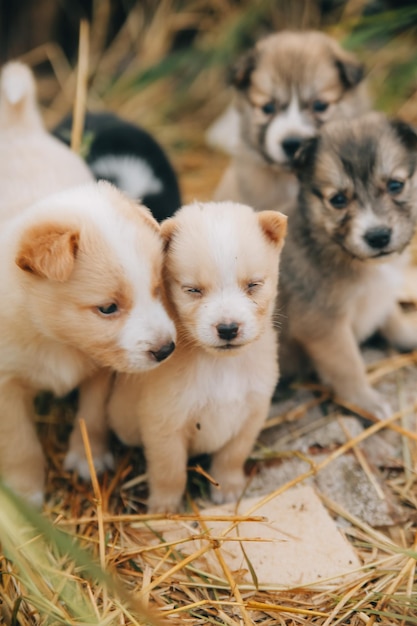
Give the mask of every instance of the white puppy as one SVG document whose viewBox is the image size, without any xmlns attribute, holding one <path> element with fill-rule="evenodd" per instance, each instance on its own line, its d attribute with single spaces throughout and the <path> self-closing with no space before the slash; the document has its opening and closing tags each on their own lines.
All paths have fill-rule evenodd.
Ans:
<svg viewBox="0 0 417 626">
<path fill-rule="evenodd" d="M 44 474 L 43 454 L 32 419 L 32 399 L 38 390 L 49 390 L 61 396 L 103 367 L 129 372 L 152 368 L 169 355 L 174 347 L 175 329 L 159 298 L 162 260 L 162 242 L 158 225 L 145 208 L 136 205 L 107 183 L 92 183 L 51 196 L 4 223 L 0 232 L 0 292 L 4 305 L 0 312 L 0 472 L 5 482 L 37 504 L 42 502 Z M 103 436 L 97 423 L 99 443 Z"/>
<path fill-rule="evenodd" d="M 10 62 L 3 67 L 1 75 L 0 92 L 0 220 L 8 219 L 30 205 L 50 194 L 93 180 L 93 176 L 81 158 L 46 131 L 36 102 L 36 87 L 33 75 L 29 67 L 19 62 Z"/>
<path fill-rule="evenodd" d="M 278 378 L 275 332 L 272 319 L 278 279 L 279 257 L 286 229 L 286 217 L 275 211 L 255 212 L 247 206 L 226 202 L 188 205 L 162 224 L 162 235 L 166 242 L 164 280 L 168 309 L 177 325 L 178 344 L 174 355 L 155 371 L 133 376 L 118 375 L 109 403 L 110 425 L 124 442 L 144 446 L 148 468 L 150 492 L 149 508 L 153 511 L 172 511 L 178 509 L 185 488 L 187 456 L 205 452 L 214 454 L 211 472 L 221 489 L 212 491 L 213 500 L 219 502 L 237 499 L 242 492 L 245 482 L 243 464 L 267 415 L 271 396 Z"/>
</svg>

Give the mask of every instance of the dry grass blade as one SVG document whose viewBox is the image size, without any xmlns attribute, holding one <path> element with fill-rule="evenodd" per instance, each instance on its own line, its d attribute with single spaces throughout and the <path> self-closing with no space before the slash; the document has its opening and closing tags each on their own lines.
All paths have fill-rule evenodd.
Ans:
<svg viewBox="0 0 417 626">
<path fill-rule="evenodd" d="M 3 556 L 0 556 L 4 571 L 9 570 L 8 562 L 13 562 L 13 580 L 18 581 L 10 597 L 9 608 L 19 605 L 19 621 L 27 619 L 21 623 L 61 624 L 66 625 L 74 623 L 89 624 L 113 624 L 120 623 L 121 615 L 128 616 L 131 624 L 137 624 L 144 619 L 150 624 L 159 625 L 159 620 L 130 597 L 115 578 L 101 568 L 89 550 L 82 548 L 72 536 L 61 531 L 6 488 L 0 484 L 0 534 L 2 541 Z M 102 594 L 105 599 L 111 596 L 111 602 L 103 602 Z M 30 621 L 33 614 L 35 622 Z"/>
<path fill-rule="evenodd" d="M 100 564 L 104 571 L 105 568 L 105 546 L 104 525 L 103 518 L 102 497 L 95 469 L 91 448 L 89 441 L 86 425 L 84 419 L 79 419 L 80 427 L 87 460 L 97 507 L 97 516 L 99 540 L 99 544 Z"/>
<path fill-rule="evenodd" d="M 89 58 L 89 24 L 86 20 L 82 20 L 80 24 L 79 47 L 77 78 L 73 117 L 73 124 L 71 138 L 71 148 L 78 154 L 81 148 L 87 97 Z"/>
<path fill-rule="evenodd" d="M 246 626 L 251 626 L 252 622 L 247 612 L 238 584 L 234 578 L 232 573 L 225 560 L 221 550 L 221 544 L 212 540 L 213 550 L 224 574 L 226 579 L 230 586 L 231 592 L 236 597 L 236 602 L 240 609 L 243 621 Z M 210 532 L 204 521 L 200 524 L 207 535 L 210 539 Z M 193 502 L 193 508 L 198 512 L 197 508 Z"/>
<path fill-rule="evenodd" d="M 369 467 L 369 465 L 362 451 L 358 447 L 354 446 L 353 451 L 365 474 L 375 490 L 378 496 L 381 500 L 385 499 L 385 495 L 374 474 Z M 345 435 L 347 439 L 351 439 L 351 435 L 347 427 L 342 420 L 338 419 L 339 424 Z"/>
</svg>

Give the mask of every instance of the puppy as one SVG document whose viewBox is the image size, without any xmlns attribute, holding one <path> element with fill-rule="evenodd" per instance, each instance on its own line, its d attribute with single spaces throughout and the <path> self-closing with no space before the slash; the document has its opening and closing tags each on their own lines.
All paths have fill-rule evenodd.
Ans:
<svg viewBox="0 0 417 626">
<path fill-rule="evenodd" d="M 171 216 L 181 205 L 180 190 L 176 174 L 166 154 L 154 138 L 142 128 L 128 122 L 111 113 L 90 113 L 86 116 L 84 132 L 88 147 L 86 161 L 97 180 L 104 179 L 110 181 L 132 198 L 142 202 L 150 209 L 155 218 L 159 221 Z M 53 131 L 56 137 L 69 144 L 73 117 L 68 116 Z"/>
<path fill-rule="evenodd" d="M 282 321 L 280 364 L 284 375 L 294 374 L 307 355 L 323 381 L 331 386 L 337 396 L 364 409 L 381 418 L 390 413 L 390 408 L 368 384 L 358 344 L 379 330 L 394 347 L 405 351 L 417 348 L 417 328 L 401 310 L 397 302 L 401 288 L 407 247 L 413 235 L 417 219 L 417 135 L 408 125 L 400 121 L 388 121 L 382 114 L 372 113 L 356 120 L 333 122 L 325 126 L 319 136 L 310 140 L 301 150 L 296 160 L 301 187 L 298 203 L 290 213 L 287 243 L 282 258 L 279 295 L 277 310 Z"/>
<path fill-rule="evenodd" d="M 164 279 L 168 309 L 176 324 L 178 343 L 174 355 L 156 371 L 134 376 L 118 376 L 108 406 L 110 424 L 120 439 L 129 444 L 143 445 L 147 462 L 150 492 L 149 507 L 150 511 L 174 511 L 179 508 L 186 481 L 187 456 L 206 452 L 213 454 L 211 473 L 220 484 L 220 490 L 212 489 L 212 497 L 217 502 L 234 500 L 241 494 L 245 484 L 243 464 L 267 415 L 270 401 L 277 377 L 276 338 L 272 320 L 278 275 L 279 256 L 286 229 L 286 218 L 278 212 L 267 211 L 256 214 L 249 207 L 232 203 L 195 204 L 183 207 L 172 219 L 162 223 L 162 235 L 166 243 Z"/>
<path fill-rule="evenodd" d="M 39 112 L 36 99 L 36 88 L 33 75 L 29 67 L 19 62 L 10 62 L 3 67 L 0 86 L 0 221 L 16 215 L 22 210 L 48 195 L 74 186 L 93 181 L 93 177 L 83 160 L 46 131 Z"/>
<path fill-rule="evenodd" d="M 44 475 L 43 454 L 32 419 L 31 403 L 37 390 L 50 390 L 59 396 L 67 393 L 103 367 L 132 373 L 154 367 L 171 353 L 174 347 L 175 329 L 162 304 L 159 294 L 161 284 L 162 244 L 158 225 L 146 208 L 136 205 L 108 183 L 91 183 L 49 197 L 4 223 L 0 232 L 0 292 L 5 303 L 0 316 L 0 475 L 10 487 L 38 505 L 42 502 Z M 100 440 L 101 428 L 97 424 L 92 435 Z"/>
<path fill-rule="evenodd" d="M 231 80 L 236 90 L 236 106 L 240 122 L 240 145 L 215 194 L 216 200 L 233 200 L 251 205 L 258 210 L 282 207 L 296 199 L 298 188 L 293 169 L 294 155 L 303 142 L 316 134 L 323 123 L 340 118 L 353 118 L 370 109 L 363 78 L 364 68 L 352 54 L 342 49 L 336 41 L 323 33 L 314 31 L 300 32 L 283 31 L 264 38 L 240 60 L 232 71 Z"/>
</svg>

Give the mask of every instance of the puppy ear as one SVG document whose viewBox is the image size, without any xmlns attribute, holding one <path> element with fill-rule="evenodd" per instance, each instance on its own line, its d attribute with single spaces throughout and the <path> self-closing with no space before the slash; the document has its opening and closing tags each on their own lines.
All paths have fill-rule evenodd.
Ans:
<svg viewBox="0 0 417 626">
<path fill-rule="evenodd" d="M 345 89 L 350 89 L 357 86 L 364 78 L 365 74 L 365 69 L 363 64 L 352 54 L 344 50 L 337 46 L 338 49 L 335 52 L 335 63 L 339 73 L 340 79 Z"/>
<path fill-rule="evenodd" d="M 68 280 L 72 272 L 79 242 L 79 232 L 61 225 L 53 224 L 45 224 L 29 228 L 23 236 L 15 261 L 19 268 L 42 278 L 60 282 Z"/>
<path fill-rule="evenodd" d="M 287 229 L 287 216 L 277 211 L 269 210 L 264 210 L 257 214 L 259 223 L 262 230 L 268 239 L 275 245 L 282 247 Z"/>
<path fill-rule="evenodd" d="M 174 219 L 170 218 L 163 221 L 160 226 L 160 233 L 164 242 L 164 253 L 168 250 L 170 243 L 174 234 L 177 229 L 177 223 Z"/>
<path fill-rule="evenodd" d="M 317 136 L 316 137 L 312 137 L 304 141 L 301 146 L 297 151 L 293 159 L 292 166 L 300 179 L 306 171 L 310 171 L 313 165 L 315 158 L 318 146 L 319 140 Z"/>
<path fill-rule="evenodd" d="M 255 68 L 256 67 L 258 55 L 255 49 L 251 49 L 242 56 L 229 71 L 229 83 L 239 90 L 244 91 L 250 86 L 251 79 L 251 75 Z"/>
<path fill-rule="evenodd" d="M 403 121 L 399 119 L 394 119 L 390 121 L 390 124 L 393 129 L 403 145 L 410 151 L 417 151 L 417 134 L 413 127 Z"/>
</svg>

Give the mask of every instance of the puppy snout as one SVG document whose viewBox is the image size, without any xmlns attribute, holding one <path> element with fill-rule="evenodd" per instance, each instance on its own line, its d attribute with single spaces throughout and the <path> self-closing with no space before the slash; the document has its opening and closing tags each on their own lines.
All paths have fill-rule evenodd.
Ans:
<svg viewBox="0 0 417 626">
<path fill-rule="evenodd" d="M 216 328 L 219 338 L 225 340 L 232 340 L 236 338 L 238 334 L 239 330 L 239 324 L 235 322 L 229 323 L 222 323 L 218 324 Z"/>
<path fill-rule="evenodd" d="M 391 228 L 387 227 L 375 227 L 367 231 L 364 236 L 365 241 L 373 248 L 377 249 L 381 249 L 385 247 L 389 244 L 391 238 L 392 232 Z"/>
<path fill-rule="evenodd" d="M 175 348 L 175 344 L 172 340 L 171 342 L 164 344 L 156 350 L 151 350 L 150 353 L 154 359 L 158 362 L 161 362 L 171 355 Z"/>
<path fill-rule="evenodd" d="M 296 155 L 295 154 L 300 147 L 302 143 L 302 138 L 295 136 L 290 136 L 285 138 L 282 142 L 282 147 L 287 157 L 292 158 Z"/>
</svg>

